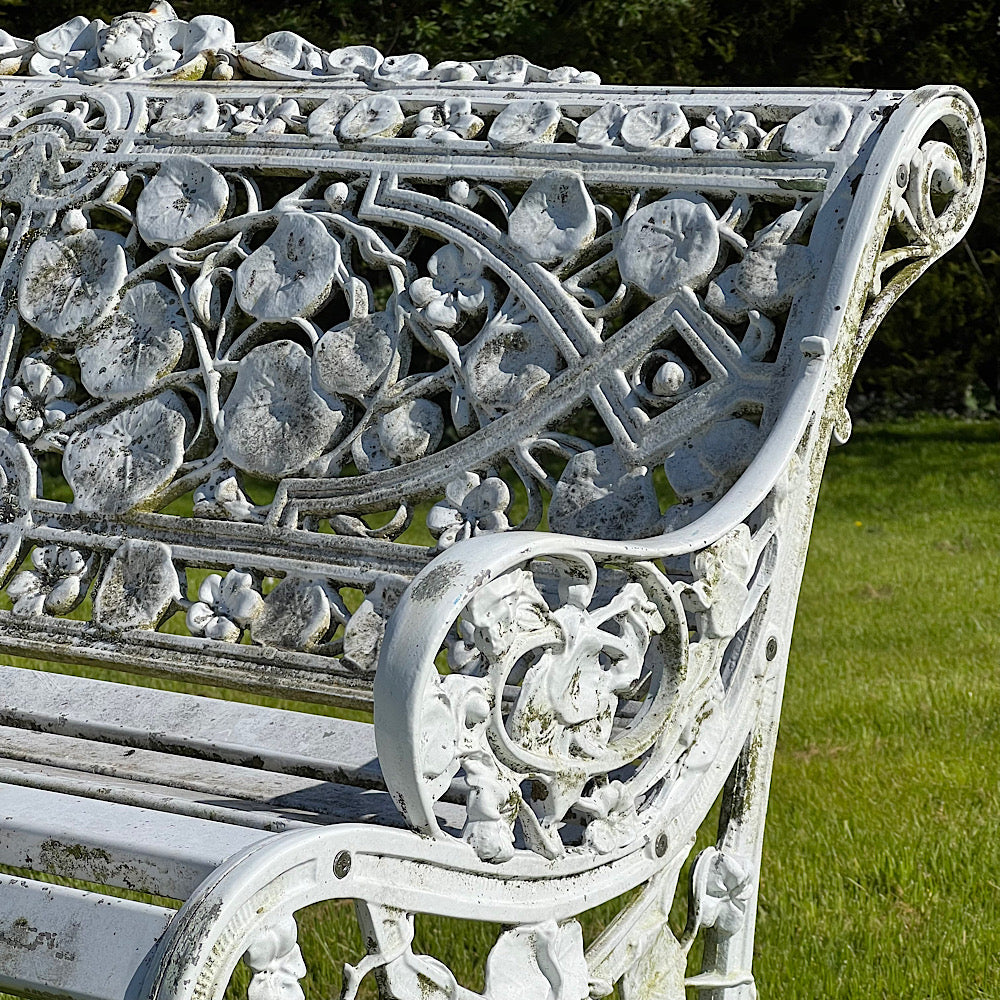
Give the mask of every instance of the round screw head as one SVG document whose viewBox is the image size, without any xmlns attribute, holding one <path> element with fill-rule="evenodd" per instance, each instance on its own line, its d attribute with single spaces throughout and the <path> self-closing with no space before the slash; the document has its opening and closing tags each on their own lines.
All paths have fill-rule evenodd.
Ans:
<svg viewBox="0 0 1000 1000">
<path fill-rule="evenodd" d="M 662 832 L 657 835 L 654 846 L 655 853 L 657 857 L 663 857 L 667 851 L 668 843 L 668 839 L 666 833 Z"/>
<path fill-rule="evenodd" d="M 333 870 L 335 875 L 338 879 L 342 879 L 347 876 L 351 869 L 352 863 L 351 855 L 349 851 L 344 850 L 337 853 L 334 860 Z"/>
<path fill-rule="evenodd" d="M 905 164 L 901 164 L 897 167 L 896 176 L 896 182 L 899 187 L 906 187 L 909 179 L 909 173 L 908 168 Z"/>
<path fill-rule="evenodd" d="M 777 655 L 778 649 L 778 643 L 776 638 L 773 636 L 768 639 L 766 647 L 765 654 L 768 661 L 774 660 Z"/>
</svg>

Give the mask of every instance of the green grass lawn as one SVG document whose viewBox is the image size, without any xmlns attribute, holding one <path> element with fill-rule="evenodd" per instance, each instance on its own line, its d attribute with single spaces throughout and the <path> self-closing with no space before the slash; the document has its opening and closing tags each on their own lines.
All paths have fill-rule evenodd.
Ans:
<svg viewBox="0 0 1000 1000">
<path fill-rule="evenodd" d="M 821 494 L 791 655 L 765 847 L 756 972 L 761 996 L 787 1000 L 1000 998 L 1000 695 L 1000 428 L 996 425 L 927 420 L 859 429 L 848 446 L 831 454 Z M 303 984 L 310 999 L 337 996 L 342 962 L 357 961 L 363 951 L 349 903 L 313 906 L 301 919 L 303 952 L 310 972 Z M 427 919 L 419 921 L 415 947 L 445 959 L 465 984 L 480 990 L 482 962 L 495 936 L 496 927 Z M 246 970 L 237 975 L 230 996 L 245 996 Z M 589 921 L 588 936 L 612 912 L 608 907 Z"/>
<path fill-rule="evenodd" d="M 793 641 L 765 845 L 757 967 L 761 995 L 779 998 L 1000 998 L 1000 837 L 996 836 L 1000 803 L 1000 430 L 997 425 L 929 421 L 859 429 L 849 445 L 832 453 L 823 484 Z"/>
</svg>

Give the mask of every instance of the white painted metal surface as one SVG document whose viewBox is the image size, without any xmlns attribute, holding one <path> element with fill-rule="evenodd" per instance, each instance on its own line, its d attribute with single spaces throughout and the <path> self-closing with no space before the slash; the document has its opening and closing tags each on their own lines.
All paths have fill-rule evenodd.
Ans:
<svg viewBox="0 0 1000 1000">
<path fill-rule="evenodd" d="M 174 910 L 2 874 L 0 884 L 4 902 L 0 910 L 0 988 L 6 992 L 36 991 L 41 983 L 54 995 L 73 996 L 83 1000 L 116 1000 L 133 994 L 145 971 L 146 961 L 157 940 L 175 914 Z"/>
<path fill-rule="evenodd" d="M 430 912 L 504 923 L 485 967 L 485 1000 L 623 998 L 749 1000 L 763 824 L 785 664 L 816 493 L 830 436 L 847 439 L 846 388 L 870 336 L 895 298 L 968 229 L 984 179 L 983 135 L 974 106 L 962 91 L 680 90 L 610 86 L 567 66 L 549 71 L 516 57 L 438 64 L 358 46 L 327 53 L 286 31 L 244 44 L 221 17 L 179 19 L 167 3 L 105 23 L 80 17 L 32 41 L 0 36 L 0 175 L 4 354 L 0 571 L 12 610 L 0 612 L 0 649 L 311 701 L 373 708 L 375 745 L 368 724 L 2 667 L 0 780 L 8 782 L 7 854 L 36 853 L 50 840 L 109 851 L 108 885 L 127 883 L 126 864 L 188 897 L 128 994 L 174 1000 L 219 997 L 241 955 L 254 971 L 250 1000 L 297 1000 L 304 971 L 293 912 L 321 898 L 352 898 L 369 954 L 345 968 L 345 998 L 374 972 L 387 996 L 472 1000 L 440 960 L 412 953 L 414 919 Z M 719 840 L 693 863 L 688 928 L 677 938 L 665 921 L 697 829 L 721 794 Z M 17 988 L 94 996 L 94 957 L 71 974 L 21 963 Z M 142 912 L 111 981 L 122 984 L 167 925 L 158 909 Z M 586 950 L 576 917 L 632 887 L 642 890 Z M 70 928 L 84 902 L 66 889 L 44 903 Z M 412 544 L 411 521 L 423 510 L 434 547 Z M 35 887 L 0 894 L 4 920 Z M 663 507 L 653 479 L 659 465 L 676 499 Z M 687 968 L 697 936 L 705 941 L 703 968 Z M 528 499 L 518 522 L 512 484 Z"/>
</svg>

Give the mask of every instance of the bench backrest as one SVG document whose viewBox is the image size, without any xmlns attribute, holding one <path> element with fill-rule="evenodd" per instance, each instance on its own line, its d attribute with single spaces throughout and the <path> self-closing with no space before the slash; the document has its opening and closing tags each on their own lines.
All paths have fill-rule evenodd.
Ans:
<svg viewBox="0 0 1000 1000">
<path fill-rule="evenodd" d="M 33 42 L 2 38 L 0 95 L 3 389 L 1 570 L 12 607 L 0 613 L 0 650 L 327 701 L 367 704 L 384 624 L 407 584 L 435 552 L 475 533 L 537 528 L 612 540 L 644 538 L 697 522 L 719 538 L 724 520 L 700 522 L 722 503 L 745 505 L 768 491 L 812 415 L 838 420 L 851 374 L 877 322 L 901 291 L 966 229 L 982 183 L 981 134 L 960 91 L 673 90 L 612 86 L 566 67 L 547 72 L 518 57 L 430 66 L 418 54 L 386 58 L 366 46 L 325 53 L 285 31 L 242 46 L 220 17 L 178 21 L 163 3 L 151 14 L 119 17 L 110 27 L 80 18 Z M 660 468 L 677 502 L 659 501 Z"/>
</svg>

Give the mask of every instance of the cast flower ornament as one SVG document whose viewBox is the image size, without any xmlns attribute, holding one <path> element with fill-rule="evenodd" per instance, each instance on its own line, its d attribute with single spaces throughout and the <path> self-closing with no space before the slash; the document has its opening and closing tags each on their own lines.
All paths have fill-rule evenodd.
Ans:
<svg viewBox="0 0 1000 1000">
<path fill-rule="evenodd" d="M 246 105 L 234 113 L 232 131 L 236 134 L 282 134 L 289 130 L 301 130 L 307 120 L 300 112 L 298 103 L 292 99 L 284 99 L 276 95 L 261 97 L 254 105 Z"/>
<path fill-rule="evenodd" d="M 753 881 L 749 866 L 743 858 L 712 848 L 708 848 L 699 855 L 694 867 L 692 877 L 693 916 L 696 927 L 715 927 L 721 936 L 730 936 L 743 924 L 754 890 Z"/>
<path fill-rule="evenodd" d="M 45 430 L 60 427 L 77 406 L 65 398 L 73 392 L 76 383 L 68 377 L 58 374 L 46 363 L 36 358 L 26 357 L 21 364 L 14 384 L 10 386 L 4 396 L 4 410 L 7 420 L 15 426 L 18 434 L 25 440 L 34 440 Z"/>
<path fill-rule="evenodd" d="M 729 106 L 719 106 L 706 116 L 705 125 L 692 129 L 690 135 L 690 143 L 693 150 L 700 152 L 722 149 L 745 149 L 757 147 L 766 133 L 759 127 L 753 113 L 742 111 L 733 112 Z"/>
<path fill-rule="evenodd" d="M 73 76 L 90 84 L 112 80 L 183 75 L 188 78 L 199 78 L 204 74 L 212 57 L 235 51 L 235 32 L 231 23 L 215 15 L 199 15 L 189 22 L 181 20 L 166 0 L 155 0 L 147 12 L 131 12 L 116 17 L 108 24 L 101 20 L 78 16 L 35 38 L 28 46 L 28 71 L 30 75 L 49 77 Z"/>
<path fill-rule="evenodd" d="M 263 598 L 255 588 L 252 575 L 235 569 L 228 572 L 224 578 L 218 574 L 209 574 L 198 589 L 199 600 L 191 605 L 186 616 L 187 625 L 193 634 L 225 642 L 238 642 L 245 628 L 259 615 L 264 603 Z"/>
<path fill-rule="evenodd" d="M 33 569 L 19 572 L 7 587 L 7 592 L 13 603 L 14 614 L 37 616 L 43 614 L 57 615 L 66 613 L 77 604 L 84 590 L 84 580 L 89 564 L 87 558 L 75 548 L 49 545 L 35 548 L 30 556 Z"/>
<path fill-rule="evenodd" d="M 429 277 L 418 278 L 408 289 L 416 317 L 429 327 L 450 330 L 456 328 L 468 316 L 478 312 L 485 306 L 492 293 L 492 284 L 483 277 L 482 262 L 476 254 L 448 244 L 437 251 L 428 262 Z"/>
<path fill-rule="evenodd" d="M 418 115 L 418 124 L 413 133 L 415 138 L 425 138 L 435 142 L 451 142 L 475 137 L 485 125 L 482 119 L 472 113 L 470 100 L 464 97 L 448 98 L 439 106 L 431 106 L 421 109 Z"/>
<path fill-rule="evenodd" d="M 511 498 L 507 485 L 498 477 L 489 477 L 482 481 L 476 473 L 466 473 L 448 484 L 445 491 L 446 500 L 435 504 L 428 513 L 427 522 L 428 529 L 437 540 L 437 547 L 444 550 L 459 541 L 480 534 L 508 530 L 509 522 L 506 514 Z"/>
</svg>

